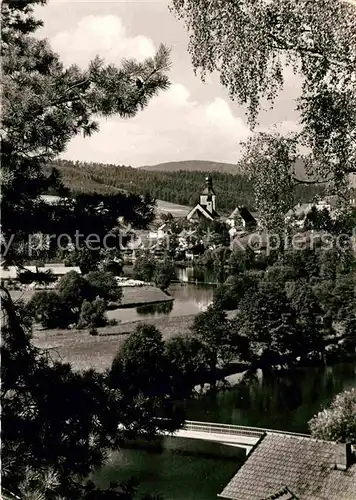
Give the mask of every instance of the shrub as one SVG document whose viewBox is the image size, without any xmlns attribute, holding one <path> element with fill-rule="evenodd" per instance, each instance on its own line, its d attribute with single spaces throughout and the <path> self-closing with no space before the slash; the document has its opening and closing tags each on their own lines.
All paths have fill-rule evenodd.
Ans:
<svg viewBox="0 0 356 500">
<path fill-rule="evenodd" d="M 75 321 L 75 316 L 71 310 L 60 295 L 53 291 L 42 291 L 36 293 L 27 304 L 27 310 L 32 318 L 40 322 L 44 328 L 67 328 L 71 323 Z"/>
<path fill-rule="evenodd" d="M 89 272 L 90 270 L 97 269 L 99 264 L 102 257 L 102 253 L 100 249 L 96 250 L 91 250 L 88 248 L 84 247 L 82 248 L 78 248 L 71 252 L 68 256 L 66 260 L 66 265 L 72 265 L 79 266 L 82 273 L 84 274 Z"/>
<path fill-rule="evenodd" d="M 175 275 L 174 270 L 172 264 L 168 261 L 164 261 L 157 266 L 155 270 L 153 279 L 156 286 L 163 290 L 167 290 L 171 282 Z"/>
<path fill-rule="evenodd" d="M 134 269 L 134 275 L 136 279 L 141 280 L 147 282 L 151 282 L 153 279 L 156 267 L 156 264 L 153 256 L 147 253 L 144 253 L 137 258 L 135 262 Z"/>
<path fill-rule="evenodd" d="M 224 283 L 219 285 L 214 291 L 214 304 L 217 309 L 230 310 L 237 309 L 238 301 L 237 295 L 233 289 L 233 287 L 228 284 Z"/>
<path fill-rule="evenodd" d="M 329 408 L 323 410 L 313 417 L 309 422 L 309 427 L 313 437 L 320 439 L 344 442 L 350 442 L 356 445 L 356 389 L 354 388 L 348 391 L 345 391 L 335 396 Z"/>
<path fill-rule="evenodd" d="M 83 301 L 80 312 L 80 316 L 78 326 L 79 328 L 90 327 L 101 327 L 107 325 L 107 319 L 105 316 L 105 312 L 106 308 L 105 305 L 105 301 L 101 298 L 97 298 L 92 302 L 85 300 Z"/>
<path fill-rule="evenodd" d="M 86 300 L 92 301 L 95 297 L 95 291 L 90 283 L 83 277 L 74 271 L 71 271 L 61 278 L 57 286 L 58 293 L 69 308 L 79 310 L 83 301 Z"/>
<path fill-rule="evenodd" d="M 123 273 L 123 264 L 120 260 L 120 262 L 114 260 L 111 260 L 107 261 L 102 264 L 102 268 L 104 272 L 109 272 L 113 274 L 115 276 L 121 276 Z"/>
<path fill-rule="evenodd" d="M 122 296 L 122 288 L 118 286 L 117 281 L 114 275 L 110 272 L 92 271 L 85 276 L 85 278 L 92 288 L 94 296 L 102 298 L 106 302 L 110 301 L 119 302 Z"/>
</svg>

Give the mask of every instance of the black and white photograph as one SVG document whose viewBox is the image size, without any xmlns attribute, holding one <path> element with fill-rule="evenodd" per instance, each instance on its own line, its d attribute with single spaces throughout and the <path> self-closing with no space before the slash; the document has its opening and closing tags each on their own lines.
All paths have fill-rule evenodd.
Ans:
<svg viewBox="0 0 356 500">
<path fill-rule="evenodd" d="M 1 500 L 356 500 L 356 0 L 4 0 L 1 4 L 1 232 L 0 293 L 1 307 Z"/>
</svg>

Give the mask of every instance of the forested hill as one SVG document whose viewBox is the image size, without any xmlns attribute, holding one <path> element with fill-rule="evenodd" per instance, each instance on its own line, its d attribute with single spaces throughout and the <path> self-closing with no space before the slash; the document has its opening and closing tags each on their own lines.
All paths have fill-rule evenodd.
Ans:
<svg viewBox="0 0 356 500">
<path fill-rule="evenodd" d="M 59 170 L 64 184 L 74 194 L 79 192 L 104 194 L 115 193 L 118 189 L 139 194 L 149 193 L 156 198 L 166 201 L 183 205 L 194 206 L 199 199 L 199 195 L 203 187 L 207 172 L 197 171 L 150 171 L 130 167 L 107 164 L 80 162 L 74 162 L 67 160 L 56 160 L 45 168 L 49 172 L 53 166 Z M 254 210 L 252 186 L 242 174 L 216 173 L 212 174 L 214 189 L 217 195 L 217 206 L 220 214 L 231 212 L 238 205 L 244 205 Z M 302 185 L 297 187 L 295 201 L 308 201 L 320 188 Z"/>
<path fill-rule="evenodd" d="M 163 171 L 167 172 L 186 171 L 206 172 L 215 173 L 224 173 L 237 174 L 237 167 L 235 164 L 218 162 L 207 161 L 197 160 L 189 160 L 187 161 L 167 162 L 154 165 L 150 165 L 139 167 L 140 168 L 149 171 Z"/>
</svg>

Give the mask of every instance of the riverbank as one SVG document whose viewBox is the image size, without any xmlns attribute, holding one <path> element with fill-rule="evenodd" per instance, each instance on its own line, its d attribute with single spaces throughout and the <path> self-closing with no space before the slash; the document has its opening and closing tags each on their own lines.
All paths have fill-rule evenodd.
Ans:
<svg viewBox="0 0 356 500">
<path fill-rule="evenodd" d="M 173 301 L 174 297 L 171 296 L 164 292 L 160 289 L 154 286 L 149 286 L 145 285 L 143 286 L 122 288 L 123 292 L 122 300 L 118 308 L 138 307 L 144 305 L 149 305 Z"/>
</svg>

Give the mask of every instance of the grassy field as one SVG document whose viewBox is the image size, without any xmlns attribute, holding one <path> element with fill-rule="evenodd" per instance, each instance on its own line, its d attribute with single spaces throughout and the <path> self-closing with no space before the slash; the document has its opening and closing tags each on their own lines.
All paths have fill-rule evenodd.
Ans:
<svg viewBox="0 0 356 500">
<path fill-rule="evenodd" d="M 193 207 L 182 205 L 172 203 L 161 200 L 157 200 L 157 212 L 160 214 L 165 214 L 170 213 L 175 217 L 182 217 L 186 216 Z"/>
<path fill-rule="evenodd" d="M 146 318 L 142 320 L 119 323 L 119 324 L 98 329 L 98 336 L 90 336 L 87 330 L 69 330 L 62 329 L 44 330 L 39 327 L 34 327 L 33 344 L 42 349 L 47 350 L 52 359 L 70 363 L 76 370 L 94 369 L 101 372 L 110 367 L 120 345 L 135 329 L 139 324 L 149 324 L 157 327 L 165 340 L 175 336 L 183 335 L 189 332 L 195 316 L 187 315 L 188 316 L 172 317 L 166 316 L 159 318 Z M 158 288 L 147 286 L 142 287 L 131 287 L 123 288 L 123 295 L 122 304 L 127 307 L 131 304 L 143 304 L 173 300 Z M 22 299 L 28 301 L 35 291 L 11 291 L 13 300 Z M 233 315 L 232 311 L 228 315 Z"/>
<path fill-rule="evenodd" d="M 120 324 L 112 327 L 98 328 L 99 336 L 93 336 L 89 335 L 87 330 L 35 330 L 33 336 L 33 344 L 40 348 L 48 350 L 53 360 L 61 360 L 69 363 L 77 370 L 82 370 L 92 368 L 101 372 L 110 367 L 120 345 L 130 333 L 132 333 L 139 324 L 151 324 L 156 326 L 161 332 L 164 339 L 187 333 L 194 319 L 194 316 L 154 318 Z"/>
<path fill-rule="evenodd" d="M 163 302 L 173 300 L 173 297 L 166 294 L 158 288 L 151 286 L 142 286 L 140 287 L 123 287 L 123 295 L 121 303 L 125 307 L 141 305 L 152 303 Z"/>
<path fill-rule="evenodd" d="M 141 321 L 135 321 L 119 324 L 115 326 L 102 328 L 98 328 L 99 336 L 90 336 L 87 330 L 35 330 L 33 336 L 33 344 L 40 348 L 48 350 L 53 360 L 59 360 L 70 363 L 75 370 L 83 370 L 92 368 L 97 371 L 102 372 L 109 368 L 118 350 L 120 345 L 135 329 L 139 324 L 148 324 L 156 326 L 160 331 L 164 340 L 177 336 L 185 335 L 189 332 L 194 320 L 194 315 L 177 317 L 147 318 Z M 228 313 L 228 317 L 232 317 L 236 312 L 232 311 Z"/>
</svg>

